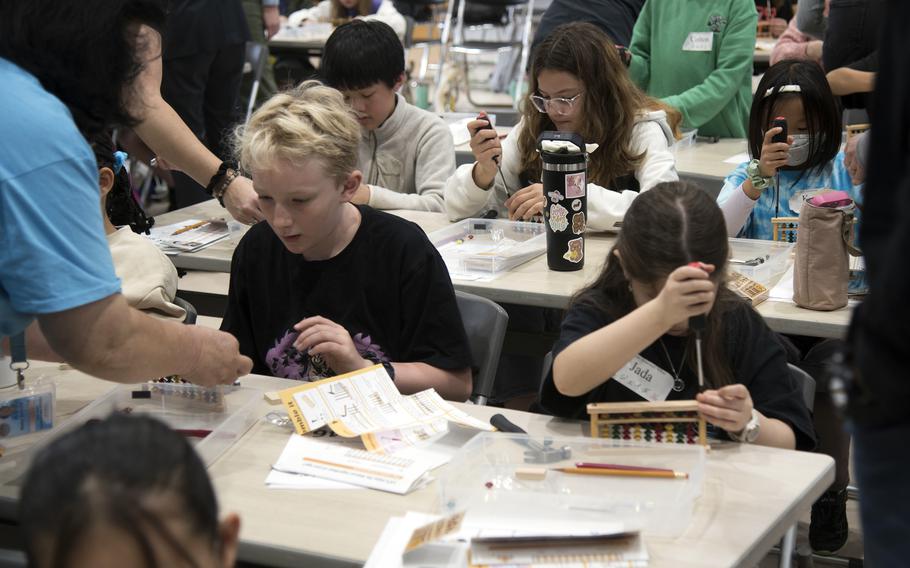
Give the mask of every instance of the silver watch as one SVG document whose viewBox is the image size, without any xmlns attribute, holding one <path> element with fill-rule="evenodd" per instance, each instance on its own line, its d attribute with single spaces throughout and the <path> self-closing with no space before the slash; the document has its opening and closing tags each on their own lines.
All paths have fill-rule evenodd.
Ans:
<svg viewBox="0 0 910 568">
<path fill-rule="evenodd" d="M 750 421 L 745 426 L 741 432 L 735 433 L 729 433 L 729 435 L 733 440 L 744 443 L 754 443 L 758 438 L 760 430 L 760 425 L 759 414 L 757 410 L 753 408 Z"/>
</svg>

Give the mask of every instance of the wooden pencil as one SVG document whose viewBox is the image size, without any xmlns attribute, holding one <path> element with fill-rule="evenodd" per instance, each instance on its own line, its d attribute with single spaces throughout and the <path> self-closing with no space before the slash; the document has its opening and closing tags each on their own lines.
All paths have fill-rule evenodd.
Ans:
<svg viewBox="0 0 910 568">
<path fill-rule="evenodd" d="M 655 478 L 684 479 L 688 479 L 688 474 L 684 472 L 668 471 L 635 470 L 623 469 L 589 468 L 583 467 L 568 467 L 564 468 L 557 468 L 558 471 L 570 474 L 600 475 L 605 476 L 619 476 L 632 477 Z"/>
</svg>

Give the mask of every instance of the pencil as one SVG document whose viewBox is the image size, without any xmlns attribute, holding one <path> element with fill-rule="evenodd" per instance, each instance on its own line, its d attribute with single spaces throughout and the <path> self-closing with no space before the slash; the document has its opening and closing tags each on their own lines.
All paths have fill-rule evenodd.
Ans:
<svg viewBox="0 0 910 568">
<path fill-rule="evenodd" d="M 610 476 L 641 477 L 650 478 L 688 479 L 688 474 L 683 472 L 669 471 L 656 471 L 640 470 L 618 469 L 592 468 L 570 467 L 556 469 L 564 473 L 573 474 L 597 475 Z"/>
<path fill-rule="evenodd" d="M 582 468 L 611 469 L 633 471 L 652 471 L 673 472 L 673 469 L 627 465 L 591 462 L 577 462 L 574 467 Z"/>
<path fill-rule="evenodd" d="M 172 236 L 178 235 L 189 231 L 203 226 L 210 223 L 207 219 L 206 221 L 202 221 L 189 225 L 183 227 L 173 232 Z"/>
</svg>

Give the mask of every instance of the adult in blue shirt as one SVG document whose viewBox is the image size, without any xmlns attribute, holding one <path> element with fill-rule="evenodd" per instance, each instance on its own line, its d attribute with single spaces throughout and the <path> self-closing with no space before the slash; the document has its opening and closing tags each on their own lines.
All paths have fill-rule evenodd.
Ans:
<svg viewBox="0 0 910 568">
<path fill-rule="evenodd" d="M 157 320 L 128 307 L 113 268 L 102 227 L 97 170 L 93 154 L 79 130 L 90 134 L 113 125 L 135 125 L 146 118 L 137 82 L 148 62 L 160 60 L 160 33 L 164 17 L 162 4 L 153 0 L 87 0 L 77 3 L 36 0 L 17 2 L 4 0 L 0 5 L 0 112 L 0 336 L 12 336 L 28 329 L 27 347 L 32 358 L 64 359 L 77 368 L 100 378 L 128 382 L 176 373 L 206 385 L 231 382 L 251 369 L 251 362 L 240 354 L 234 337 L 210 329 Z"/>
</svg>

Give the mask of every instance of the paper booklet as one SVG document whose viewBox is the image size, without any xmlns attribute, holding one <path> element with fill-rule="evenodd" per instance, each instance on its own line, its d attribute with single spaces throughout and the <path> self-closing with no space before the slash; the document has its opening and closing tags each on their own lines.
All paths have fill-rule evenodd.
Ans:
<svg viewBox="0 0 910 568">
<path fill-rule="evenodd" d="M 310 489 L 344 488 L 344 486 L 329 487 L 306 477 L 319 478 L 353 486 L 365 487 L 400 494 L 405 494 L 423 486 L 431 480 L 428 472 L 450 461 L 450 455 L 427 448 L 407 448 L 393 454 L 382 454 L 363 450 L 341 440 L 336 442 L 293 434 L 272 469 L 285 474 L 299 474 L 296 479 L 287 475 L 272 479 L 283 486 Z"/>
<path fill-rule="evenodd" d="M 208 247 L 217 242 L 229 236 L 230 232 L 227 223 L 222 219 L 191 219 L 182 222 L 163 226 L 156 226 L 151 229 L 148 237 L 166 254 L 172 255 L 182 253 L 195 252 Z"/>
<path fill-rule="evenodd" d="M 648 566 L 649 556 L 639 532 L 617 532 L 570 528 L 539 531 L 519 528 L 506 531 L 487 531 L 470 526 L 462 511 L 443 518 L 408 511 L 404 517 L 392 517 L 376 544 L 364 568 L 436 568 L 460 566 L 470 568 L 544 568 L 644 568 Z"/>
<path fill-rule="evenodd" d="M 326 425 L 342 437 L 361 437 L 367 450 L 380 453 L 394 451 L 398 448 L 417 444 L 445 432 L 449 422 L 462 426 L 488 431 L 495 430 L 490 424 L 472 417 L 445 401 L 432 388 L 406 397 L 401 395 L 381 364 L 365 369 L 287 389 L 278 393 L 298 434 L 302 435 Z"/>
</svg>

